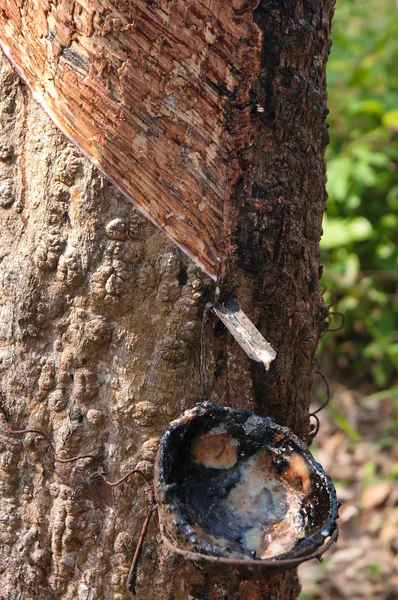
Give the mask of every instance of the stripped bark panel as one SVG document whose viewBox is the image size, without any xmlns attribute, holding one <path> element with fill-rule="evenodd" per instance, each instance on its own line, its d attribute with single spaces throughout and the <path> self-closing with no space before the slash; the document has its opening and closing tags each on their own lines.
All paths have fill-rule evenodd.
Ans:
<svg viewBox="0 0 398 600">
<path fill-rule="evenodd" d="M 0 43 L 16 68 L 47 112 L 62 130 L 90 159 L 149 218 L 164 231 L 214 279 L 219 275 L 229 233 L 227 204 L 239 173 L 237 153 L 245 144 L 249 125 L 249 89 L 254 73 L 259 71 L 261 31 L 253 22 L 252 9 L 256 3 L 240 1 L 213 3 L 202 0 L 147 1 L 101 0 L 7 0 L 0 9 Z"/>
</svg>

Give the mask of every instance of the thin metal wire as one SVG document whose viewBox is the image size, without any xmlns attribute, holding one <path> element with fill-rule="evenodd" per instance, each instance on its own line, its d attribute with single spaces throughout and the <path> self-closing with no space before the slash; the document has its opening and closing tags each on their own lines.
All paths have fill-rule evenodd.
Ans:
<svg viewBox="0 0 398 600">
<path fill-rule="evenodd" d="M 47 434 L 40 430 L 36 429 L 12 429 L 8 421 L 6 412 L 1 402 L 0 407 L 0 411 L 2 414 L 5 425 L 8 432 L 15 435 L 23 435 L 31 433 L 43 437 L 47 442 L 56 461 L 62 463 L 68 463 L 75 462 L 82 459 L 91 459 L 98 460 L 98 458 L 90 454 L 80 455 L 68 458 L 63 458 L 58 455 L 56 451 L 53 443 Z"/>
<path fill-rule="evenodd" d="M 311 417 L 315 419 L 316 424 L 311 426 L 311 430 L 307 437 L 307 441 L 310 445 L 317 435 L 318 435 L 320 427 L 320 422 L 319 417 L 315 414 L 309 414 L 310 419 Z"/>
<path fill-rule="evenodd" d="M 205 306 L 203 314 L 201 330 L 200 349 L 200 378 L 202 393 L 202 401 L 205 402 L 208 400 L 208 395 L 206 379 L 206 330 L 209 318 L 209 313 L 215 304 L 214 302 L 208 302 Z"/>
<path fill-rule="evenodd" d="M 136 579 L 139 559 L 149 524 L 153 513 L 157 507 L 153 487 L 142 472 L 138 469 L 132 469 L 125 475 L 116 481 L 111 483 L 106 476 L 105 472 L 102 472 L 101 475 L 106 484 L 113 487 L 119 485 L 128 479 L 131 475 L 136 474 L 142 478 L 146 486 L 150 496 L 149 504 L 146 516 L 140 532 L 140 535 L 137 543 L 127 579 L 126 586 L 127 590 L 136 596 Z"/>
<path fill-rule="evenodd" d="M 339 533 L 338 523 L 335 522 L 333 531 L 330 533 L 330 537 L 322 546 L 312 553 L 303 555 L 288 559 L 256 559 L 249 561 L 246 559 L 228 558 L 209 555 L 202 555 L 196 552 L 184 550 L 176 546 L 164 535 L 162 536 L 164 544 L 173 552 L 182 555 L 187 559 L 194 561 L 198 561 L 198 557 L 203 557 L 203 559 L 219 566 L 226 565 L 226 564 L 236 568 L 250 566 L 259 567 L 265 569 L 272 569 L 276 575 L 280 569 L 296 567 L 302 563 L 314 559 L 319 560 L 324 553 L 337 541 Z"/>
<path fill-rule="evenodd" d="M 151 517 L 154 511 L 157 507 L 153 487 L 142 472 L 138 469 L 132 469 L 126 474 L 114 482 L 109 481 L 107 477 L 103 466 L 101 464 L 101 472 L 96 475 L 102 477 L 105 484 L 111 487 L 115 487 L 126 481 L 133 474 L 139 475 L 143 480 L 149 493 L 150 498 L 147 512 L 134 553 L 127 580 L 127 590 L 135 595 L 136 580 L 138 564 L 139 559 Z M 54 444 L 47 434 L 40 430 L 36 429 L 13 429 L 9 424 L 8 417 L 1 398 L 0 399 L 0 412 L 3 418 L 4 423 L 8 432 L 15 435 L 24 435 L 29 433 L 41 436 L 46 440 L 54 457 L 57 462 L 66 463 L 70 463 L 82 459 L 91 459 L 98 461 L 99 457 L 92 455 L 80 455 L 68 458 L 62 458 L 56 452 Z"/>
<path fill-rule="evenodd" d="M 345 315 L 338 311 L 329 311 L 328 317 L 333 315 L 337 315 L 341 317 L 341 324 L 339 327 L 333 328 L 328 327 L 323 333 L 331 332 L 335 332 L 340 330 L 344 328 L 345 320 Z M 332 297 L 328 303 L 328 309 L 337 304 L 338 301 L 336 292 L 331 290 L 325 286 L 320 290 L 322 297 L 327 293 L 330 293 Z"/>
<path fill-rule="evenodd" d="M 320 421 L 317 415 L 329 404 L 331 397 L 331 392 L 329 382 L 326 376 L 321 369 L 320 362 L 318 357 L 316 357 L 317 368 L 316 372 L 322 379 L 324 383 L 326 390 L 326 400 L 314 411 L 310 413 L 309 417 L 315 419 L 315 425 L 313 425 L 311 430 L 307 438 L 309 445 L 314 440 L 318 433 L 320 428 Z"/>
<path fill-rule="evenodd" d="M 102 479 L 104 480 L 106 484 L 112 487 L 119 485 L 125 481 L 133 474 L 138 474 L 142 478 L 151 494 L 151 500 L 153 496 L 153 490 L 151 485 L 148 481 L 143 473 L 138 469 L 134 469 L 130 470 L 127 474 L 122 477 L 114 482 L 110 482 L 107 477 L 104 470 L 103 468 L 101 475 Z"/>
<path fill-rule="evenodd" d="M 332 315 L 338 315 L 341 319 L 341 323 L 338 327 L 332 328 L 328 327 L 326 330 L 326 332 L 334 332 L 339 331 L 343 329 L 345 324 L 345 315 L 342 313 L 338 311 L 330 311 L 329 313 L 329 317 Z"/>
<path fill-rule="evenodd" d="M 331 396 L 331 392 L 329 382 L 326 376 L 322 371 L 320 367 L 320 362 L 318 356 L 316 359 L 318 367 L 317 371 L 316 369 L 316 374 L 318 374 L 322 379 L 325 385 L 327 396 L 326 400 L 322 403 L 320 407 L 311 413 L 312 416 L 316 415 L 327 406 L 330 401 Z"/>
<path fill-rule="evenodd" d="M 153 513 L 158 506 L 151 499 L 145 520 L 143 524 L 132 561 L 127 579 L 126 586 L 127 590 L 136 596 L 136 583 L 138 563 L 144 541 L 151 518 Z"/>
</svg>

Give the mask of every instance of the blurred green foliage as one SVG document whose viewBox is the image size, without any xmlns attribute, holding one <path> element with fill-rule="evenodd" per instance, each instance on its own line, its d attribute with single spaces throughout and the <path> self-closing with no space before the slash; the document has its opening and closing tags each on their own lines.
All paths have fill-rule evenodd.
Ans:
<svg viewBox="0 0 398 600">
<path fill-rule="evenodd" d="M 334 293 L 335 301 L 331 309 L 342 312 L 345 317 L 345 328 L 341 331 L 326 335 L 322 343 L 323 349 L 332 347 L 338 364 L 343 370 L 371 380 L 381 389 L 393 384 L 394 376 L 398 371 L 398 304 L 397 300 L 398 266 L 397 234 L 398 230 L 398 28 L 397 3 L 393 0 L 338 0 L 332 32 L 333 44 L 328 66 L 329 120 L 331 142 L 327 152 L 328 172 L 327 188 L 329 197 L 321 246 L 324 269 L 323 285 Z"/>
</svg>

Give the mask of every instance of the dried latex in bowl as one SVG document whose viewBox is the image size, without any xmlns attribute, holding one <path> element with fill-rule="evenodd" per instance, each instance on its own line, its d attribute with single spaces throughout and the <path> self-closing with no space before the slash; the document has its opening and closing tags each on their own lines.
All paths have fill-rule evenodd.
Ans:
<svg viewBox="0 0 398 600">
<path fill-rule="evenodd" d="M 156 469 L 156 490 L 163 534 L 176 549 L 215 557 L 258 562 L 269 559 L 285 559 L 309 553 L 319 546 L 332 533 L 337 512 L 337 503 L 333 486 L 330 480 L 302 442 L 288 430 L 246 411 L 236 411 L 202 404 L 173 423 L 162 439 Z"/>
</svg>

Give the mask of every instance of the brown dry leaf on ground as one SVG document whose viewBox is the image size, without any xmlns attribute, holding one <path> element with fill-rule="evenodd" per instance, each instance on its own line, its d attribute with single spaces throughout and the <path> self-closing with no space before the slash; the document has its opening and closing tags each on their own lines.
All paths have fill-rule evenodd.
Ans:
<svg viewBox="0 0 398 600">
<path fill-rule="evenodd" d="M 340 534 L 338 542 L 321 563 L 314 561 L 301 565 L 299 572 L 302 588 L 300 600 L 337 600 L 341 599 L 358 600 L 398 600 L 398 402 L 387 394 L 382 398 L 372 400 L 365 398 L 373 391 L 365 388 L 353 391 L 333 382 L 331 405 L 321 413 L 321 428 L 311 450 L 334 480 L 341 505 L 339 522 Z"/>
</svg>

